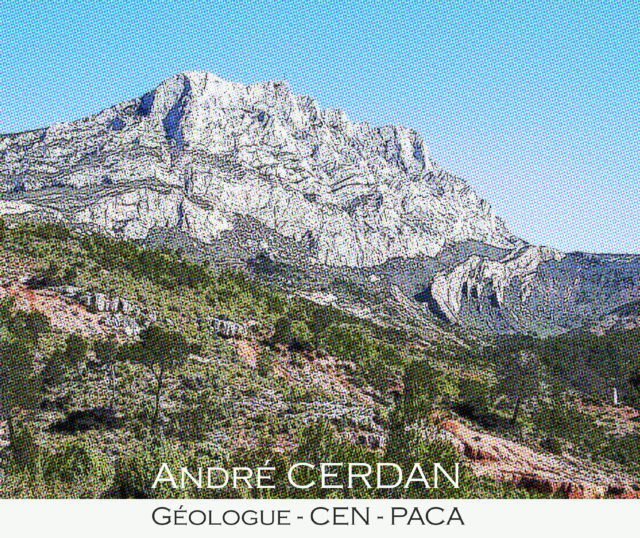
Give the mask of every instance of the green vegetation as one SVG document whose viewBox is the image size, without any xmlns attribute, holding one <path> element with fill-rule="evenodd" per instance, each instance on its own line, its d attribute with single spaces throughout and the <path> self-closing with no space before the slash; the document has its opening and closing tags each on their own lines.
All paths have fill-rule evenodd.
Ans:
<svg viewBox="0 0 640 538">
<path fill-rule="evenodd" d="M 274 364 L 276 360 L 276 354 L 269 348 L 265 347 L 258 356 L 256 365 L 257 367 L 258 374 L 263 377 L 266 377 L 271 374 Z"/>
<path fill-rule="evenodd" d="M 380 295 L 372 292 L 365 286 L 347 279 L 341 278 L 335 278 L 331 284 L 331 289 L 339 293 L 341 292 L 349 294 L 350 296 L 358 299 L 364 303 L 369 305 L 378 304 L 384 299 Z"/>
<path fill-rule="evenodd" d="M 5 329 L 15 338 L 33 346 L 37 346 L 42 335 L 50 330 L 50 324 L 48 318 L 39 311 L 27 312 L 21 310 L 13 311 L 14 298 L 10 296 L 0 304 L 0 322 Z"/>
<path fill-rule="evenodd" d="M 146 249 L 131 241 L 111 239 L 98 234 L 94 234 L 81 240 L 81 245 L 90 257 L 101 264 L 119 267 L 127 270 L 135 277 L 145 277 L 169 289 L 183 285 L 193 288 L 211 283 L 211 276 L 202 265 L 192 263 L 182 258 L 176 253 Z"/>
<path fill-rule="evenodd" d="M 391 327 L 281 292 L 238 271 L 220 270 L 185 260 L 178 252 L 144 249 L 136 243 L 94 235 L 79 237 L 56 225 L 22 225 L 8 229 L 0 220 L 1 249 L 23 274 L 19 261 L 29 259 L 34 288 L 73 282 L 82 291 L 100 290 L 126 299 L 137 307 L 157 313 L 157 321 L 127 343 L 52 329 L 43 313 L 18 310 L 11 298 L 0 302 L 2 413 L 9 424 L 11 440 L 4 496 L 102 496 L 125 497 L 202 496 L 256 496 L 256 490 L 175 491 L 165 486 L 153 491 L 150 486 L 161 461 L 173 466 L 262 465 L 267 458 L 280 470 L 295 462 L 395 462 L 407 473 L 413 463 L 438 461 L 449 468 L 461 459 L 447 442 L 428 442 L 422 432 L 435 427 L 442 416 L 472 422 L 474 426 L 539 447 L 552 453 L 571 455 L 638 473 L 639 443 L 636 433 L 611 433 L 616 430 L 578 405 L 582 398 L 600 402 L 616 387 L 624 403 L 638 406 L 640 399 L 640 330 L 598 336 L 579 333 L 544 339 L 517 336 L 499 339 L 491 345 L 466 347 L 419 339 L 407 330 Z M 464 469 L 460 489 L 424 490 L 415 486 L 400 494 L 411 497 L 440 496 L 448 497 L 527 496 L 528 492 L 472 476 Z M 251 323 L 252 356 L 244 356 L 237 341 L 220 338 L 205 328 L 209 317 Z M 373 423 L 358 423 L 347 415 L 327 420 L 313 419 L 316 405 L 375 408 Z M 377 431 L 377 427 L 387 435 L 384 449 L 356 443 L 343 434 Z M 282 481 L 276 490 L 262 490 L 261 495 L 323 497 L 329 490 L 293 490 Z M 390 493 L 357 487 L 334 494 L 348 498 Z M 362 288 L 344 281 L 332 285 L 374 303 Z M 309 371 L 322 373 L 327 356 L 335 358 L 335 370 L 316 381 Z M 334 390 L 339 383 L 367 397 L 366 403 Z M 42 419 L 41 407 L 53 418 Z"/>
<path fill-rule="evenodd" d="M 496 389 L 500 393 L 515 401 L 514 410 L 511 422 L 515 424 L 516 422 L 521 403 L 525 400 L 536 396 L 540 390 L 540 383 L 541 365 L 536 355 L 523 349 L 515 354 L 504 359 L 500 367 L 500 379 Z"/>
<path fill-rule="evenodd" d="M 230 319 L 263 317 L 270 321 L 283 314 L 286 307 L 285 299 L 280 295 L 272 291 L 241 273 L 229 270 L 224 270 L 219 273 L 205 292 L 204 296 L 207 302 L 214 310 L 215 314 L 221 317 Z"/>
<path fill-rule="evenodd" d="M 486 385 L 476 380 L 465 378 L 460 381 L 459 388 L 459 396 L 460 404 L 457 409 L 463 415 L 475 420 L 480 420 L 489 413 L 490 401 L 490 392 Z"/>
<path fill-rule="evenodd" d="M 0 340 L 0 414 L 7 423 L 11 447 L 16 437 L 14 422 L 14 411 L 19 410 L 33 409 L 39 402 L 40 382 L 34 371 L 34 364 L 35 352 L 41 335 L 51 329 L 46 317 L 37 312 L 31 313 L 13 310 L 14 299 L 10 297 L 0 302 L 0 326 L 3 334 Z"/>
<path fill-rule="evenodd" d="M 396 452 L 376 453 L 351 443 L 339 440 L 333 427 L 325 423 L 317 422 L 300 431 L 296 450 L 286 454 L 277 453 L 268 448 L 235 451 L 232 455 L 196 453 L 188 450 L 177 450 L 167 443 L 136 447 L 131 454 L 119 457 L 112 468 L 101 457 L 81 443 L 73 441 L 63 444 L 54 453 L 38 450 L 29 472 L 10 476 L 8 486 L 31 497 L 41 494 L 60 496 L 74 496 L 73 486 L 82 488 L 81 495 L 123 498 L 333 498 L 387 498 L 392 497 L 419 498 L 529 497 L 529 492 L 486 480 L 476 480 L 464 466 L 459 467 L 459 489 L 441 478 L 438 489 L 432 487 L 425 489 L 422 484 L 413 483 L 407 488 L 383 489 L 369 488 L 360 480 L 354 481 L 352 487 L 338 490 L 321 488 L 318 479 L 317 470 L 320 463 L 342 463 L 333 482 L 348 484 L 347 469 L 349 463 L 365 463 L 375 468 L 377 463 L 397 463 L 406 479 L 416 463 L 420 463 L 425 470 L 429 470 L 435 460 L 455 478 L 455 465 L 462 462 L 452 446 L 442 442 L 428 443 L 417 441 L 403 455 Z M 275 489 L 232 488 L 231 484 L 221 489 L 197 488 L 188 481 L 184 489 L 174 489 L 169 483 L 161 483 L 155 489 L 151 487 L 163 462 L 178 476 L 180 467 L 192 469 L 209 466 L 226 468 L 239 467 L 257 468 L 264 465 L 266 460 L 276 470 L 272 473 Z M 295 462 L 305 462 L 314 465 L 316 469 L 300 468 L 293 476 L 298 483 L 316 482 L 312 487 L 305 489 L 292 488 L 287 479 L 287 470 Z M 384 472 L 381 479 L 393 483 L 395 475 Z M 433 485 L 432 477 L 426 479 Z"/>
<path fill-rule="evenodd" d="M 14 413 L 17 409 L 23 410 L 35 407 L 39 401 L 37 380 L 33 372 L 33 353 L 21 340 L 3 340 L 0 344 L 0 379 L 2 384 L 0 392 L 0 408 L 3 418 L 7 423 L 11 445 L 15 440 Z"/>
<path fill-rule="evenodd" d="M 66 366 L 80 371 L 85 362 L 87 357 L 88 343 L 83 337 L 77 334 L 70 334 L 65 341 L 65 349 L 62 356 Z"/>
<path fill-rule="evenodd" d="M 141 332 L 140 340 L 132 344 L 123 344 L 116 353 L 120 360 L 127 360 L 140 363 L 152 374 L 156 381 L 155 404 L 152 421 L 152 428 L 157 425 L 161 394 L 164 384 L 166 373 L 174 370 L 176 366 L 184 362 L 189 353 L 197 350 L 188 344 L 184 336 L 180 332 L 167 330 L 157 326 L 153 325 Z"/>
<path fill-rule="evenodd" d="M 489 360 L 495 361 L 512 353 L 527 350 L 536 355 L 546 368 L 551 381 L 562 387 L 570 387 L 586 394 L 599 397 L 610 397 L 612 387 L 616 387 L 623 400 L 634 406 L 640 406 L 640 328 L 609 333 L 601 336 L 586 332 L 573 333 L 544 339 L 520 336 L 513 336 L 499 340 L 496 345 L 486 350 L 485 354 Z"/>
</svg>

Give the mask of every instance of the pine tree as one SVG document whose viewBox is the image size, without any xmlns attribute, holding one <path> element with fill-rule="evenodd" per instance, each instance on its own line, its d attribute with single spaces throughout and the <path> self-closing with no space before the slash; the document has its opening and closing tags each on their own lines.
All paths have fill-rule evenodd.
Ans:
<svg viewBox="0 0 640 538">
<path fill-rule="evenodd" d="M 81 336 L 77 334 L 70 334 L 65 341 L 66 347 L 64 353 L 65 362 L 67 366 L 76 368 L 77 371 L 80 372 L 82 364 L 86 361 L 88 345 L 85 339 Z"/>
<path fill-rule="evenodd" d="M 96 358 L 100 364 L 108 366 L 109 370 L 109 380 L 111 396 L 110 399 L 110 415 L 113 416 L 115 396 L 115 363 L 117 355 L 117 344 L 111 340 L 99 340 L 94 343 L 94 350 Z"/>
<path fill-rule="evenodd" d="M 14 443 L 15 437 L 15 429 L 13 419 L 13 414 L 16 409 L 32 409 L 37 405 L 39 392 L 36 378 L 33 371 L 33 356 L 28 346 L 22 340 L 1 340 L 0 345 L 0 412 L 7 423 L 11 447 Z"/>
<path fill-rule="evenodd" d="M 515 425 L 522 402 L 538 394 L 541 387 L 540 378 L 543 367 L 536 354 L 528 350 L 522 350 L 515 354 L 508 357 L 501 366 L 501 371 L 499 377 L 499 381 L 496 388 L 498 392 L 503 394 L 515 401 L 514 410 L 511 421 Z"/>
<path fill-rule="evenodd" d="M 142 331 L 140 341 L 131 348 L 132 354 L 130 358 L 144 365 L 153 375 L 156 381 L 155 408 L 152 420 L 152 427 L 156 427 L 159 411 L 161 393 L 164 386 L 166 373 L 172 370 L 186 359 L 190 352 L 190 348 L 184 336 L 176 331 L 165 330 L 158 326 L 153 325 Z"/>
<path fill-rule="evenodd" d="M 18 338 L 24 339 L 28 343 L 37 347 L 40 338 L 42 334 L 49 331 L 51 327 L 47 316 L 41 312 L 37 311 L 28 312 L 22 311 L 16 311 L 6 322 L 7 329 L 11 332 Z"/>
</svg>

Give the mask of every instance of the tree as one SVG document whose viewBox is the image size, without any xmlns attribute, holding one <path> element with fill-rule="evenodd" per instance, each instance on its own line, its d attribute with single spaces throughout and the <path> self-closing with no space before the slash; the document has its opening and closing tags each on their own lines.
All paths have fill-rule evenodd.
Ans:
<svg viewBox="0 0 640 538">
<path fill-rule="evenodd" d="M 38 402 L 38 387 L 36 379 L 33 373 L 33 356 L 27 345 L 19 340 L 3 340 L 0 344 L 0 411 L 7 423 L 10 441 L 10 445 L 14 445 L 15 433 L 13 418 L 13 412 L 15 408 L 28 409 L 33 408 Z"/>
<path fill-rule="evenodd" d="M 41 285 L 46 286 L 50 286 L 58 283 L 59 281 L 58 272 L 59 274 L 60 269 L 54 261 L 50 261 L 46 269 L 43 270 L 40 276 Z"/>
<path fill-rule="evenodd" d="M 15 304 L 15 297 L 9 296 L 3 299 L 0 303 L 0 324 L 6 328 L 14 337 L 28 344 L 37 346 L 40 336 L 51 329 L 50 323 L 48 317 L 41 312 L 36 310 L 29 312 L 21 310 L 14 310 Z"/>
<path fill-rule="evenodd" d="M 87 355 L 88 345 L 85 339 L 81 336 L 77 334 L 70 334 L 65 341 L 66 347 L 64 353 L 64 359 L 67 366 L 75 367 L 79 372 L 82 365 L 86 359 Z"/>
<path fill-rule="evenodd" d="M 403 409 L 406 419 L 409 423 L 422 422 L 428 417 L 440 392 L 442 373 L 432 368 L 427 360 L 419 360 L 411 363 L 406 367 L 403 377 L 404 390 L 403 391 Z"/>
<path fill-rule="evenodd" d="M 59 349 L 55 349 L 47 359 L 44 367 L 41 373 L 41 376 L 45 385 L 50 386 L 54 386 L 60 384 L 62 381 L 64 373 L 64 362 L 65 364 L 64 352 Z"/>
<path fill-rule="evenodd" d="M 515 401 L 514 411 L 511 420 L 514 425 L 516 422 L 520 407 L 522 402 L 538 394 L 540 390 L 541 380 L 542 364 L 535 353 L 529 350 L 522 350 L 514 354 L 508 356 L 503 362 L 500 368 L 499 376 L 499 380 L 496 388 L 498 392 Z"/>
<path fill-rule="evenodd" d="M 41 312 L 33 310 L 32 312 L 18 311 L 7 320 L 7 329 L 17 337 L 25 339 L 29 343 L 37 346 L 39 342 L 40 337 L 44 332 L 48 332 L 51 328 L 49 320 L 47 316 Z"/>
<path fill-rule="evenodd" d="M 633 372 L 631 374 L 628 379 L 629 384 L 633 387 L 639 397 L 640 395 L 640 367 Z"/>
<path fill-rule="evenodd" d="M 117 353 L 117 344 L 112 340 L 98 340 L 94 342 L 94 352 L 97 360 L 100 363 L 109 367 L 109 380 L 111 396 L 110 401 L 110 415 L 112 416 L 114 408 L 115 392 L 115 364 Z"/>
<path fill-rule="evenodd" d="M 387 461 L 399 462 L 408 460 L 414 447 L 419 440 L 418 429 L 412 426 L 421 426 L 428 417 L 436 400 L 441 385 L 442 373 L 432 368 L 427 360 L 418 360 L 407 365 L 402 379 L 404 387 L 401 399 L 397 400 L 389 413 L 388 422 L 389 431 L 386 452 Z"/>
<path fill-rule="evenodd" d="M 66 282 L 71 283 L 75 281 L 77 277 L 77 271 L 75 267 L 67 267 L 64 271 L 63 276 L 63 280 Z"/>
<path fill-rule="evenodd" d="M 151 325 L 140 333 L 141 340 L 133 345 L 131 358 L 145 366 L 154 376 L 156 383 L 155 408 L 152 420 L 152 427 L 156 426 L 158 417 L 161 393 L 166 372 L 171 371 L 180 363 L 186 359 L 191 350 L 184 336 L 180 332 L 167 330 L 155 325 Z"/>
<path fill-rule="evenodd" d="M 292 342 L 293 346 L 303 350 L 309 350 L 313 348 L 313 335 L 306 322 L 299 320 L 294 320 L 291 325 L 292 335 Z"/>
<path fill-rule="evenodd" d="M 384 461 L 398 463 L 408 459 L 412 449 L 419 437 L 418 430 L 414 428 L 410 428 L 411 422 L 407 418 L 402 401 L 398 401 L 391 409 L 388 416 L 388 435 Z"/>
<path fill-rule="evenodd" d="M 275 359 L 275 353 L 271 350 L 265 347 L 258 356 L 256 363 L 257 370 L 259 375 L 263 377 L 266 377 L 272 372 Z"/>
<path fill-rule="evenodd" d="M 292 340 L 291 321 L 290 317 L 283 316 L 278 319 L 275 324 L 275 328 L 274 333 L 272 337 L 273 342 L 282 344 L 287 346 L 291 344 Z"/>
<path fill-rule="evenodd" d="M 470 379 L 462 379 L 459 384 L 459 388 L 460 412 L 464 415 L 472 419 L 477 419 L 488 413 L 489 404 L 488 391 L 486 385 L 478 381 Z"/>
<path fill-rule="evenodd" d="M 296 456 L 300 458 L 299 461 L 314 462 L 332 461 L 331 457 L 337 444 L 337 439 L 335 427 L 328 423 L 323 421 L 315 421 L 303 428 L 298 434 L 298 446 L 296 452 Z"/>
<path fill-rule="evenodd" d="M 15 302 L 15 297 L 10 295 L 3 298 L 0 302 L 0 322 L 4 327 L 8 324 L 11 318 L 13 309 Z"/>
<path fill-rule="evenodd" d="M 335 356 L 358 360 L 371 357 L 373 349 L 373 342 L 359 327 L 344 323 L 334 323 L 329 326 L 327 333 L 327 345 L 330 352 Z"/>
<path fill-rule="evenodd" d="M 313 335 L 306 322 L 298 319 L 292 319 L 288 316 L 283 316 L 276 321 L 274 333 L 272 339 L 273 342 L 282 344 L 286 346 L 291 346 L 303 350 L 308 350 L 313 348 Z"/>
</svg>

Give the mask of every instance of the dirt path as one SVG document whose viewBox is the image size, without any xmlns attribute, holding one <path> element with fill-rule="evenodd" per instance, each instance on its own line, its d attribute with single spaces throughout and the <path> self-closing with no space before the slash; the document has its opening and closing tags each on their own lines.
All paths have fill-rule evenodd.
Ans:
<svg viewBox="0 0 640 538">
<path fill-rule="evenodd" d="M 87 311 L 84 306 L 77 304 L 51 290 L 32 290 L 23 284 L 14 283 L 9 286 L 0 288 L 0 299 L 9 296 L 14 296 L 16 308 L 26 311 L 39 311 L 48 317 L 52 326 L 67 333 L 80 332 L 84 337 L 105 335 L 105 330 L 99 322 L 101 316 Z"/>
<path fill-rule="evenodd" d="M 454 444 L 470 461 L 471 468 L 476 476 L 486 476 L 499 481 L 510 482 L 549 494 L 560 490 L 570 498 L 601 498 L 608 496 L 627 498 L 640 498 L 640 483 L 637 478 L 621 473 L 608 471 L 591 463 L 566 456 L 559 456 L 535 451 L 528 447 L 500 437 L 474 430 L 459 422 L 450 419 L 440 426 L 453 437 Z"/>
<path fill-rule="evenodd" d="M 255 345 L 251 341 L 245 340 L 236 340 L 235 344 L 239 359 L 243 361 L 253 368 L 255 368 L 257 364 L 257 351 Z"/>
</svg>

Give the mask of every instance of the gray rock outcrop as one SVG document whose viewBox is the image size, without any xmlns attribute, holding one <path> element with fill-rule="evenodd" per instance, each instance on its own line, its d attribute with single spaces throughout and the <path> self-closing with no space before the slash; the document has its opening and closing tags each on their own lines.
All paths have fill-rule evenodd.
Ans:
<svg viewBox="0 0 640 538">
<path fill-rule="evenodd" d="M 247 336 L 247 328 L 242 324 L 226 320 L 211 318 L 208 321 L 211 328 L 217 335 L 229 338 L 243 338 Z"/>
<path fill-rule="evenodd" d="M 121 313 L 125 315 L 139 315 L 139 309 L 135 307 L 127 301 L 119 297 L 113 297 L 104 293 L 98 292 L 89 292 L 79 297 L 79 302 L 84 305 L 87 309 L 99 312 Z"/>
<path fill-rule="evenodd" d="M 351 122 L 341 110 L 322 110 L 312 98 L 295 96 L 285 82 L 270 82 L 245 86 L 223 80 L 209 73 L 192 72 L 174 76 L 140 98 L 117 105 L 84 120 L 54 125 L 46 129 L 0 137 L 0 214 L 45 213 L 55 219 L 130 238 L 144 239 L 154 227 L 175 228 L 204 243 L 211 243 L 224 232 L 233 231 L 235 215 L 253 218 L 269 229 L 302 244 L 311 251 L 311 261 L 336 266 L 373 266 L 395 257 L 435 256 L 447 242 L 475 240 L 510 250 L 514 240 L 488 204 L 472 191 L 467 183 L 437 167 L 418 133 L 403 127 L 377 127 Z"/>
<path fill-rule="evenodd" d="M 144 322 L 142 323 L 138 321 L 133 317 L 120 312 L 114 312 L 116 313 L 111 313 L 103 319 L 104 325 L 113 329 L 123 332 L 129 338 L 137 337 L 141 333 L 143 329 L 149 325 L 149 322 Z"/>
<path fill-rule="evenodd" d="M 486 293 L 488 289 L 496 307 L 504 306 L 505 301 L 505 293 L 513 281 L 517 279 L 520 287 L 520 298 L 524 303 L 531 292 L 531 286 L 538 267 L 541 263 L 553 260 L 560 261 L 565 255 L 547 247 L 526 246 L 498 261 L 473 255 L 450 271 L 441 272 L 435 275 L 431 288 L 431 294 L 440 310 L 451 321 L 456 322 L 464 298 L 476 298 Z"/>
</svg>

